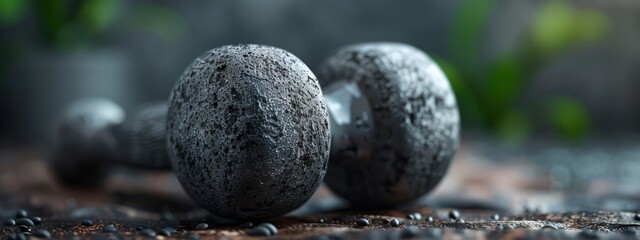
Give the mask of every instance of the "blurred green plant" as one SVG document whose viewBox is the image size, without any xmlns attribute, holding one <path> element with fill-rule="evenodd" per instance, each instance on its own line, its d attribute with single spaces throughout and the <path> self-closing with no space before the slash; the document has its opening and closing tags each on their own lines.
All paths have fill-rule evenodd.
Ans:
<svg viewBox="0 0 640 240">
<path fill-rule="evenodd" d="M 579 44 L 594 42 L 603 38 L 609 30 L 610 25 L 606 15 L 593 10 L 577 9 L 564 0 L 545 0 L 538 10 L 528 30 L 522 37 L 517 45 L 506 54 L 494 58 L 487 61 L 478 57 L 481 39 L 488 17 L 496 6 L 497 0 L 478 1 L 474 0 L 463 0 L 454 16 L 452 30 L 449 34 L 451 59 L 436 59 L 447 75 L 458 98 L 464 126 L 491 130 L 498 136 L 507 141 L 520 142 L 527 138 L 534 129 L 548 126 L 560 137 L 567 140 L 578 141 L 588 135 L 590 128 L 589 114 L 581 102 L 567 96 L 557 96 L 538 103 L 522 103 L 520 97 L 531 81 L 537 71 L 569 49 Z"/>
<path fill-rule="evenodd" d="M 124 31 L 139 32 L 147 32 L 156 35 L 165 42 L 170 43 L 174 41 L 186 31 L 186 24 L 182 18 L 172 10 L 162 5 L 132 2 L 125 2 L 120 0 L 0 0 L 0 25 L 9 26 L 19 23 L 22 18 L 33 17 L 37 32 L 44 41 L 45 46 L 56 50 L 71 51 L 94 47 L 108 40 L 114 35 Z M 29 11 L 33 14 L 24 14 Z"/>
</svg>

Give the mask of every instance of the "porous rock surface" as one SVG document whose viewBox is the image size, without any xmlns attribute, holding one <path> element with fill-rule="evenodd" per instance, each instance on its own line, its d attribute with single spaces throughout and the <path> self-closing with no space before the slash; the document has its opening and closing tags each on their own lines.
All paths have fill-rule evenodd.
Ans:
<svg viewBox="0 0 640 240">
<path fill-rule="evenodd" d="M 216 216 L 234 219 L 262 219 L 284 214 L 301 205 L 312 195 L 323 179 L 326 170 L 330 144 L 328 114 L 317 79 L 302 61 L 287 51 L 273 47 L 257 45 L 234 45 L 216 48 L 202 54 L 187 68 L 175 86 L 171 95 L 167 129 L 169 154 L 174 170 L 187 193 L 200 205 Z"/>
<path fill-rule="evenodd" d="M 372 113 L 372 124 L 368 149 L 373 149 L 369 154 L 332 154 L 325 181 L 333 191 L 349 201 L 354 208 L 376 208 L 391 207 L 417 199 L 433 188 L 443 177 L 458 146 L 459 130 L 459 115 L 454 94 L 447 79 L 435 62 L 419 49 L 405 44 L 397 43 L 364 43 L 344 47 L 338 51 L 325 62 L 319 74 L 320 83 L 324 86 L 336 81 L 355 82 L 362 93 L 369 101 Z M 333 144 L 332 148 L 342 148 Z"/>
</svg>

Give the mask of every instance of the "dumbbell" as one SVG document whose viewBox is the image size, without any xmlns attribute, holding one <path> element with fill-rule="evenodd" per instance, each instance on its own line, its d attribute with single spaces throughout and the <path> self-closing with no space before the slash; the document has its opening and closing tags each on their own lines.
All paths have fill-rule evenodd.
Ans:
<svg viewBox="0 0 640 240">
<path fill-rule="evenodd" d="M 330 188 L 357 208 L 385 208 L 412 201 L 426 193 L 438 183 L 445 173 L 458 145 L 459 118 L 455 97 L 443 72 L 425 53 L 408 45 L 396 43 L 372 43 L 347 46 L 328 59 L 322 69 L 320 77 L 325 91 L 322 97 L 313 73 L 297 58 L 284 50 L 260 45 L 226 46 L 205 52 L 187 68 L 173 90 L 168 117 L 169 154 L 175 171 L 185 189 L 197 203 L 217 215 L 233 218 L 260 218 L 281 215 L 299 206 L 311 196 L 325 173 L 327 155 L 331 156 L 326 181 Z M 330 114 L 328 121 L 325 100 Z"/>
<path fill-rule="evenodd" d="M 120 165 L 150 169 L 170 169 L 170 164 L 166 151 L 166 113 L 168 108 L 166 102 L 149 103 L 141 107 L 131 117 L 125 117 L 125 111 L 118 105 L 111 100 L 99 98 L 89 98 L 80 100 L 70 105 L 58 122 L 52 148 L 49 159 L 49 167 L 54 175 L 59 180 L 66 185 L 85 187 L 98 187 L 112 167 Z"/>
<path fill-rule="evenodd" d="M 52 170 L 63 179 L 69 176 L 76 176 L 80 181 L 64 181 L 74 183 L 98 182 L 103 176 L 77 174 L 93 166 L 98 167 L 104 175 L 107 166 L 118 164 L 164 167 L 170 164 L 185 190 L 195 202 L 207 209 L 220 220 L 231 219 L 263 219 L 284 214 L 301 205 L 313 194 L 323 180 L 326 171 L 330 144 L 328 112 L 318 82 L 309 68 L 294 55 L 278 48 L 254 45 L 220 47 L 204 53 L 191 64 L 176 84 L 171 95 L 170 105 L 162 115 L 161 106 L 151 112 L 154 116 L 147 114 L 135 114 L 132 120 L 122 118 L 107 126 L 95 125 L 92 121 L 101 121 L 105 114 L 102 108 L 79 108 L 75 105 L 70 109 L 93 117 L 91 121 L 80 121 L 74 116 L 65 116 L 57 132 L 75 132 L 77 128 L 91 127 L 94 133 L 78 138 L 67 138 L 67 134 L 59 134 L 57 142 L 69 142 L 78 146 L 84 144 L 109 149 L 104 151 L 86 151 L 89 157 L 77 157 L 77 148 L 60 148 L 52 159 Z M 166 134 L 157 131 L 146 133 L 158 126 L 165 126 Z M 96 138 L 109 138 L 109 145 L 103 141 L 87 141 Z M 169 141 L 157 141 L 163 134 Z M 102 152 L 112 153 L 98 157 Z M 68 130 L 67 125 L 76 127 Z M 174 161 L 166 160 L 169 155 Z"/>
<path fill-rule="evenodd" d="M 402 43 L 365 43 L 343 47 L 325 61 L 319 73 L 319 79 L 322 84 L 331 119 L 332 142 L 330 160 L 325 182 L 336 194 L 346 199 L 353 208 L 375 209 L 392 207 L 418 199 L 434 187 L 443 177 L 458 146 L 459 132 L 459 116 L 455 96 L 445 75 L 435 62 L 419 49 Z"/>
<path fill-rule="evenodd" d="M 305 202 L 317 187 L 326 169 L 326 158 L 329 154 L 329 140 L 332 146 L 330 166 L 326 182 L 336 193 L 350 201 L 354 207 L 375 208 L 391 206 L 409 201 L 424 194 L 437 183 L 444 174 L 457 145 L 459 119 L 453 95 L 446 79 L 438 67 L 421 51 L 403 44 L 380 43 L 355 45 L 343 48 L 326 62 L 320 75 L 330 116 L 329 120 L 315 77 L 299 59 L 284 50 L 260 45 L 224 46 L 204 53 L 187 68 L 173 90 L 168 117 L 169 154 L 179 180 L 194 200 L 215 215 L 236 219 L 272 217 L 286 213 Z M 332 142 L 328 132 L 328 121 L 331 121 Z"/>
</svg>

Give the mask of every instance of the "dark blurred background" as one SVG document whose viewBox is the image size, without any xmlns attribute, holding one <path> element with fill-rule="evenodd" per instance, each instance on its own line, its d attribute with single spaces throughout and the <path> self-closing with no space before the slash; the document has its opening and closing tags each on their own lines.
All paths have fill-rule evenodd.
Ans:
<svg viewBox="0 0 640 240">
<path fill-rule="evenodd" d="M 507 0 L 361 1 L 330 0 L 318 1 L 283 0 L 186 1 L 62 0 L 0 0 L 0 145 L 40 145 L 45 143 L 56 117 L 73 100 L 85 97 L 104 97 L 114 100 L 130 111 L 144 102 L 166 99 L 174 83 L 188 64 L 203 51 L 226 44 L 254 43 L 271 45 L 285 49 L 298 56 L 313 70 L 317 70 L 325 57 L 344 44 L 374 41 L 397 41 L 412 44 L 425 51 L 440 63 L 449 77 L 458 97 L 465 135 L 495 136 L 500 141 L 518 144 L 536 138 L 546 138 L 578 144 L 592 139 L 633 138 L 640 132 L 640 110 L 636 105 L 640 100 L 640 45 L 640 0 L 582 0 L 578 1 L 550 0 L 513 1 Z"/>
</svg>

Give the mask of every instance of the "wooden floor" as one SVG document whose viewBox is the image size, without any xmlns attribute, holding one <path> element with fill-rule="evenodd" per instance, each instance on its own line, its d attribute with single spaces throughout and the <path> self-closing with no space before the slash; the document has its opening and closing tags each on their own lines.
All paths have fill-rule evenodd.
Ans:
<svg viewBox="0 0 640 240">
<path fill-rule="evenodd" d="M 364 212 L 352 211 L 325 187 L 321 187 L 307 204 L 286 216 L 270 220 L 278 229 L 277 234 L 269 238 L 326 239 L 389 239 L 412 238 L 505 239 L 547 239 L 584 238 L 615 239 L 640 237 L 640 216 L 636 216 L 640 207 L 640 170 L 632 154 L 628 161 L 619 157 L 621 150 L 599 151 L 594 154 L 602 159 L 589 159 L 589 154 L 579 157 L 583 150 L 543 150 L 520 154 L 507 154 L 501 157 L 489 156 L 480 144 L 464 144 L 442 183 L 428 196 L 413 204 L 395 209 Z M 140 230 L 148 228 L 155 234 L 169 233 L 170 237 L 157 235 L 157 238 L 200 239 L 223 238 L 229 239 L 246 238 L 262 238 L 247 235 L 248 231 L 260 223 L 220 223 L 192 203 L 182 191 L 173 174 L 122 168 L 113 172 L 101 189 L 74 189 L 58 185 L 47 170 L 45 154 L 29 149 L 5 149 L 0 152 L 0 222 L 14 217 L 18 209 L 25 209 L 30 217 L 40 216 L 43 222 L 31 228 L 31 233 L 44 229 L 57 239 L 147 239 Z M 0 236 L 11 237 L 20 232 L 17 226 L 0 226 Z M 356 218 L 366 218 L 371 223 L 367 226 L 356 225 Z M 118 231 L 109 233 L 102 231 L 106 225 L 112 225 Z M 456 220 L 449 216 L 454 209 L 460 212 L 460 218 Z M 196 230 L 195 226 L 201 223 L 208 223 L 208 229 Z M 81 224 L 81 220 L 91 220 L 94 225 L 86 226 Z M 390 221 L 395 218 L 400 222 L 400 226 L 391 226 Z M 411 213 L 419 213 L 419 219 L 415 217 L 408 218 Z"/>
</svg>

